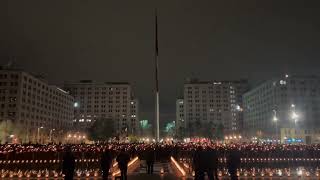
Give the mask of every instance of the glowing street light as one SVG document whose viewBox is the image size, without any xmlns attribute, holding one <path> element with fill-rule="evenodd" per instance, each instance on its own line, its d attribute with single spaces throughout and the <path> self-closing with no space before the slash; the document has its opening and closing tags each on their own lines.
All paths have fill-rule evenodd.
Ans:
<svg viewBox="0 0 320 180">
<path fill-rule="evenodd" d="M 45 128 L 42 126 L 40 127 L 38 127 L 37 130 L 37 142 L 41 141 L 40 140 L 40 129 L 41 129 Z"/>
<path fill-rule="evenodd" d="M 276 133 L 277 139 L 279 137 L 278 132 L 279 134 L 278 129 L 278 124 L 277 111 L 275 110 L 273 110 L 274 113 L 273 120 L 275 123 L 276 129 Z"/>
<path fill-rule="evenodd" d="M 273 118 L 274 123 L 275 122 L 279 121 L 278 120 L 278 119 L 275 115 Z"/>
<path fill-rule="evenodd" d="M 49 135 L 49 139 L 51 143 L 52 141 L 52 134 L 54 130 L 55 132 L 55 129 L 51 129 Z"/>
<path fill-rule="evenodd" d="M 296 122 L 296 120 L 298 117 L 298 116 L 296 112 L 293 112 L 292 115 L 292 120 L 293 118 Z"/>
<path fill-rule="evenodd" d="M 295 125 L 295 127 L 298 120 L 299 116 L 296 112 L 295 105 L 296 104 L 292 104 L 291 106 L 292 108 L 292 112 L 291 117 L 294 121 Z"/>
<path fill-rule="evenodd" d="M 79 103 L 77 102 L 75 102 L 74 105 L 75 108 L 79 107 Z"/>
</svg>

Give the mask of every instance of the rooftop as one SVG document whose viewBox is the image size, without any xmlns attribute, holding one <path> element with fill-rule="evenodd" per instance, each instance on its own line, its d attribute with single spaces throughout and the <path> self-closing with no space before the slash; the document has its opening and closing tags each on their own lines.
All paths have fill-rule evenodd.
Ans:
<svg viewBox="0 0 320 180">
<path fill-rule="evenodd" d="M 248 80 L 244 79 L 236 80 L 215 80 L 205 81 L 201 81 L 197 79 L 187 79 L 185 82 L 185 84 L 218 84 L 233 83 L 248 83 Z"/>
</svg>

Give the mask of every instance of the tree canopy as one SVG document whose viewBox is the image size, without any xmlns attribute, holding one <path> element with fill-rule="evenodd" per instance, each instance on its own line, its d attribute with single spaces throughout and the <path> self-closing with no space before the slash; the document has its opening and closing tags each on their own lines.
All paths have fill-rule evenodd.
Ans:
<svg viewBox="0 0 320 180">
<path fill-rule="evenodd" d="M 102 141 L 107 140 L 115 135 L 114 128 L 114 124 L 112 120 L 113 119 L 106 119 L 100 118 L 102 119 L 96 119 L 93 124 L 88 130 L 88 136 L 90 140 L 98 141 Z"/>
</svg>

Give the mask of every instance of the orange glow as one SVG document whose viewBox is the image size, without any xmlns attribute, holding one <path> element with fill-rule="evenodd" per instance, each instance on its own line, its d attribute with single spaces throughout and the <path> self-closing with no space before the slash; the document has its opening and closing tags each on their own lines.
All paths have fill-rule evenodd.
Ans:
<svg viewBox="0 0 320 180">
<path fill-rule="evenodd" d="M 113 171 L 112 176 L 116 176 L 116 175 L 120 174 L 120 170 L 118 170 L 114 172 Z"/>
<path fill-rule="evenodd" d="M 135 158 L 131 160 L 128 164 L 128 168 L 129 167 L 136 162 L 136 161 L 140 158 L 136 157 Z M 116 171 L 112 173 L 112 176 L 116 176 L 116 175 L 120 174 L 120 170 L 116 170 Z"/>
<path fill-rule="evenodd" d="M 184 168 L 185 166 L 188 170 L 190 168 L 188 164 L 184 163 L 183 162 Z"/>
<path fill-rule="evenodd" d="M 116 167 L 118 164 L 118 162 L 115 162 L 113 165 L 113 167 Z"/>
<path fill-rule="evenodd" d="M 184 175 L 185 177 L 186 173 L 183 168 L 179 165 L 175 159 L 171 156 L 170 160 L 171 158 L 171 160 L 179 171 L 180 171 L 183 177 Z"/>
</svg>

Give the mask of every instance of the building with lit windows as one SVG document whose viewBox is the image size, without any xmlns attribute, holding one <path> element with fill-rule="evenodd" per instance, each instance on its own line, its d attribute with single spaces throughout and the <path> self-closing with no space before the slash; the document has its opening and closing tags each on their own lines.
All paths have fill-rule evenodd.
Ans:
<svg viewBox="0 0 320 180">
<path fill-rule="evenodd" d="M 44 79 L 21 70 L 13 69 L 0 69 L 0 121 L 5 122 L 11 121 L 15 127 L 20 127 L 20 131 L 14 129 L 7 133 L 13 133 L 12 135 L 20 136 L 20 141 L 26 142 L 30 141 L 35 142 L 47 142 L 50 132 L 50 136 L 56 136 L 65 133 L 72 128 L 74 98 L 65 91 L 55 86 L 49 85 Z"/>
<path fill-rule="evenodd" d="M 130 109 L 131 113 L 130 122 L 130 128 L 131 126 L 130 131 L 131 131 L 130 134 L 138 135 L 142 135 L 142 132 L 140 127 L 140 123 L 138 117 L 139 119 L 139 111 L 138 107 L 139 103 L 138 99 L 132 99 L 130 102 Z"/>
<path fill-rule="evenodd" d="M 129 83 L 117 82 L 113 82 L 97 83 L 90 80 L 84 80 L 74 83 L 69 83 L 65 84 L 65 89 L 69 91 L 71 95 L 73 95 L 75 99 L 75 114 L 74 123 L 76 127 L 80 130 L 85 130 L 90 127 L 95 120 L 100 119 L 104 119 L 113 120 L 114 129 L 117 135 L 128 135 L 130 134 L 139 135 L 138 106 L 138 100 L 133 98 L 133 95 L 131 86 Z"/>
<path fill-rule="evenodd" d="M 299 129 L 293 128 L 281 128 L 280 131 L 281 143 L 292 144 L 298 143 L 315 144 L 319 144 L 320 142 L 320 129 L 314 128 L 310 129 L 306 129 L 300 128 Z"/>
<path fill-rule="evenodd" d="M 243 116 L 242 111 L 242 96 L 248 89 L 248 84 L 247 80 L 231 81 L 207 81 L 189 80 L 184 85 L 184 117 L 186 129 L 190 136 L 211 136 L 217 132 L 223 131 L 226 134 L 237 134 L 241 133 Z"/>
<path fill-rule="evenodd" d="M 176 132 L 177 137 L 181 137 L 181 138 L 185 136 L 186 126 L 184 116 L 184 100 L 182 99 L 177 99 L 176 102 Z"/>
<path fill-rule="evenodd" d="M 319 119 L 320 115 L 320 78 L 314 76 L 306 77 L 293 76 L 285 75 L 284 77 L 276 78 L 266 81 L 244 94 L 244 127 L 249 137 L 254 136 L 264 138 L 275 139 L 280 140 L 280 129 L 290 128 L 298 129 L 312 129 L 320 127 Z M 283 139 L 281 139 L 282 143 Z"/>
</svg>

